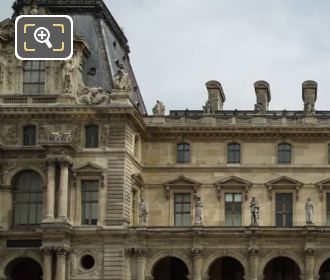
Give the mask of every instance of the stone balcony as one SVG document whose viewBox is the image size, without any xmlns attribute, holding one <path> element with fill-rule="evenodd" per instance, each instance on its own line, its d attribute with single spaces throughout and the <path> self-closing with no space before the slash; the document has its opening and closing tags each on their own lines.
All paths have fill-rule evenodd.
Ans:
<svg viewBox="0 0 330 280">
<path fill-rule="evenodd" d="M 17 94 L 15 95 L 0 95 L 0 106 L 2 105 L 6 105 L 6 106 L 10 105 L 25 104 L 27 105 L 32 104 L 34 105 L 39 104 L 74 104 L 76 103 L 75 98 L 71 95 L 35 95 Z"/>
</svg>

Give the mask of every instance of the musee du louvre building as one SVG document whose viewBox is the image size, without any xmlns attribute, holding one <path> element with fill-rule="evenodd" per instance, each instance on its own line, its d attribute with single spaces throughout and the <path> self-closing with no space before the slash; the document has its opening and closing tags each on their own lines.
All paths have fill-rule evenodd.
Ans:
<svg viewBox="0 0 330 280">
<path fill-rule="evenodd" d="M 167 116 L 163 103 L 158 100 L 151 115 L 148 115 L 130 64 L 127 39 L 102 0 L 18 0 L 13 4 L 14 14 L 0 24 L 0 279 L 21 280 L 218 280 L 330 280 L 330 111 L 316 111 L 317 82 L 305 81 L 302 85 L 302 111 L 272 111 L 267 109 L 271 99 L 270 85 L 264 81 L 255 82 L 256 104 L 250 111 L 224 110 L 225 94 L 219 81 L 206 82 L 207 100 L 202 110 L 170 111 Z M 74 18 L 74 57 L 68 61 L 19 61 L 14 56 L 14 19 L 21 14 L 68 14 Z"/>
</svg>

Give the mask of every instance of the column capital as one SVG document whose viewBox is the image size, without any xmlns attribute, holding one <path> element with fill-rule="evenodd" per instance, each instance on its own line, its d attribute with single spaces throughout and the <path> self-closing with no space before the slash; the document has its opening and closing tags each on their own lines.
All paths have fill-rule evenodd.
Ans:
<svg viewBox="0 0 330 280">
<path fill-rule="evenodd" d="M 125 248 L 125 251 L 124 252 L 126 257 L 132 257 L 134 254 L 134 248 Z"/>
<path fill-rule="evenodd" d="M 251 256 L 258 256 L 259 254 L 259 248 L 254 247 L 250 247 L 249 249 L 248 247 L 248 255 Z"/>
<path fill-rule="evenodd" d="M 195 257 L 200 257 L 204 256 L 204 249 L 202 248 L 192 248 L 191 251 L 192 256 Z"/>
<path fill-rule="evenodd" d="M 61 247 L 57 247 L 56 249 L 55 247 L 55 252 L 58 257 L 66 257 L 70 254 L 70 250 L 66 248 Z"/>
<path fill-rule="evenodd" d="M 309 247 L 304 249 L 305 256 L 315 256 L 315 252 L 316 253 L 314 248 Z"/>
<path fill-rule="evenodd" d="M 147 249 L 145 248 L 134 248 L 134 255 L 137 257 L 146 257 L 147 253 Z"/>
<path fill-rule="evenodd" d="M 57 161 L 61 167 L 64 166 L 68 167 L 72 167 L 72 165 L 73 165 L 71 160 L 67 159 L 66 159 L 60 158 L 62 159 L 58 159 Z"/>
<path fill-rule="evenodd" d="M 55 158 L 48 158 L 47 160 L 46 158 L 45 164 L 47 167 L 50 166 L 55 166 L 57 161 Z"/>
<path fill-rule="evenodd" d="M 43 256 L 52 255 L 53 251 L 53 248 L 51 247 L 42 247 L 41 250 L 41 252 Z"/>
</svg>

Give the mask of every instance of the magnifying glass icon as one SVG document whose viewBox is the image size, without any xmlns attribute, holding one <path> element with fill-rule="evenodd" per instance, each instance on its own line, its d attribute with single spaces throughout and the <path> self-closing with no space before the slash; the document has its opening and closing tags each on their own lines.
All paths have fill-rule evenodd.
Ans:
<svg viewBox="0 0 330 280">
<path fill-rule="evenodd" d="M 48 48 L 52 48 L 53 46 L 50 41 L 49 39 L 50 37 L 50 33 L 48 29 L 44 27 L 40 27 L 36 29 L 34 33 L 34 39 L 39 43 L 44 43 L 46 44 Z"/>
</svg>

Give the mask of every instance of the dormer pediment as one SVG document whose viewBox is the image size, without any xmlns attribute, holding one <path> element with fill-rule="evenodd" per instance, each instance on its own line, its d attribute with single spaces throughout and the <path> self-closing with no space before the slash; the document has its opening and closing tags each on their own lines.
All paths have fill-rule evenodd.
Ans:
<svg viewBox="0 0 330 280">
<path fill-rule="evenodd" d="M 75 172 L 82 173 L 101 173 L 105 171 L 105 169 L 100 166 L 96 164 L 91 162 L 87 162 L 87 163 L 80 166 L 75 169 Z"/>
<path fill-rule="evenodd" d="M 267 186 L 269 199 L 272 199 L 272 192 L 274 188 L 289 189 L 293 189 L 296 193 L 296 200 L 300 199 L 299 198 L 299 192 L 301 188 L 303 185 L 303 183 L 295 179 L 286 176 L 282 176 L 280 177 L 269 181 L 265 184 L 266 188 Z"/>
<path fill-rule="evenodd" d="M 193 190 L 195 198 L 196 196 L 197 198 L 197 193 L 198 189 L 201 185 L 202 184 L 194 180 L 193 180 L 182 175 L 177 178 L 173 180 L 170 180 L 166 182 L 163 184 L 165 189 L 165 195 L 166 199 L 169 199 L 171 189 L 189 189 Z"/>
<path fill-rule="evenodd" d="M 235 189 L 241 190 L 245 193 L 244 194 L 246 200 L 248 199 L 248 195 L 249 189 L 252 185 L 252 183 L 248 181 L 238 177 L 234 176 L 230 176 L 220 180 L 216 181 L 213 185 L 216 187 L 218 195 L 218 199 L 220 200 L 222 195 L 222 190 L 225 189 Z"/>
<path fill-rule="evenodd" d="M 320 199 L 323 199 L 323 191 L 327 189 L 330 189 L 330 178 L 326 178 L 328 179 L 325 179 L 316 183 L 315 185 L 317 186 L 319 191 L 319 195 Z"/>
</svg>

